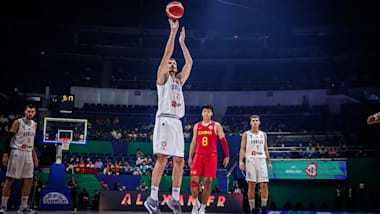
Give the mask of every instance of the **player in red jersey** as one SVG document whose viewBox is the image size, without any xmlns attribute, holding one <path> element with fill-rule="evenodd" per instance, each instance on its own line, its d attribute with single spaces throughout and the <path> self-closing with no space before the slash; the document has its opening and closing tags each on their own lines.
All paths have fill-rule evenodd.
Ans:
<svg viewBox="0 0 380 214">
<path fill-rule="evenodd" d="M 194 125 L 192 142 L 191 143 L 188 162 L 191 169 L 191 192 L 194 199 L 194 205 L 192 210 L 192 214 L 202 214 L 204 213 L 211 190 L 212 180 L 216 178 L 217 160 L 217 136 L 220 140 L 225 153 L 225 157 L 222 166 L 227 167 L 229 160 L 229 154 L 228 145 L 221 125 L 217 122 L 212 121 L 211 118 L 213 115 L 213 107 L 210 105 L 204 105 L 202 108 L 202 113 L 203 121 L 199 122 Z M 203 174 L 204 178 L 204 189 L 202 195 L 202 203 L 201 205 L 198 199 L 198 183 Z M 196 148 L 196 153 L 193 161 L 193 155 Z"/>
</svg>

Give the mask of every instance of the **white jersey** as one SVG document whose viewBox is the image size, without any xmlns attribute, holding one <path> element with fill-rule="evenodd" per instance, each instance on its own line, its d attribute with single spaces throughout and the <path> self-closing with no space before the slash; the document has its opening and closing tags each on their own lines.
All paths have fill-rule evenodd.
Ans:
<svg viewBox="0 0 380 214">
<path fill-rule="evenodd" d="M 11 141 L 10 146 L 13 149 L 32 151 L 33 150 L 35 134 L 36 134 L 36 124 L 32 119 L 30 125 L 27 125 L 23 120 L 23 118 L 21 118 L 17 120 L 19 123 L 19 127 L 17 132 Z"/>
<path fill-rule="evenodd" d="M 177 77 L 173 78 L 169 75 L 167 80 L 164 85 L 157 84 L 158 102 L 158 108 L 156 116 L 165 115 L 174 115 L 180 118 L 184 117 L 185 111 L 185 106 L 184 99 L 182 91 L 182 86 L 180 81 Z"/>
<path fill-rule="evenodd" d="M 265 149 L 265 133 L 261 131 L 257 132 L 259 133 L 254 133 L 250 131 L 246 131 L 247 138 L 246 145 L 246 150 L 245 157 L 248 158 L 266 158 Z"/>
</svg>

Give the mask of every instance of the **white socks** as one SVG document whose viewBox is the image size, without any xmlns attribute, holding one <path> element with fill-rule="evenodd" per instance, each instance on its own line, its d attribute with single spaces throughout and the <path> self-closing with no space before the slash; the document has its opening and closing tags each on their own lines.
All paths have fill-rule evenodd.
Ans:
<svg viewBox="0 0 380 214">
<path fill-rule="evenodd" d="M 250 209 L 251 210 L 255 209 L 255 199 L 249 199 L 249 203 Z"/>
<path fill-rule="evenodd" d="M 29 196 L 22 196 L 21 202 L 20 209 L 21 210 L 25 209 L 27 206 L 27 204 Z"/>
<path fill-rule="evenodd" d="M 267 198 L 262 198 L 261 202 L 261 206 L 264 207 L 266 207 L 267 203 L 268 198 L 267 200 Z"/>
<path fill-rule="evenodd" d="M 3 196 L 2 196 L 1 200 L 2 199 L 1 203 L 1 207 L 7 208 L 7 205 L 9 197 Z"/>
<path fill-rule="evenodd" d="M 154 200 L 158 201 L 158 193 L 159 187 L 155 186 L 151 186 L 151 192 L 150 197 Z"/>
<path fill-rule="evenodd" d="M 177 188 L 173 187 L 172 190 L 172 195 L 173 199 L 178 201 L 179 200 L 180 188 Z"/>
</svg>

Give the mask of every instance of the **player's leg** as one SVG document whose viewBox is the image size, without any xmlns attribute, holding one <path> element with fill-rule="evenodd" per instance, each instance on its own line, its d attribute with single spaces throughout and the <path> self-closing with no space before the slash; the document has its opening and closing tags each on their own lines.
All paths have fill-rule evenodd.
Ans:
<svg viewBox="0 0 380 214">
<path fill-rule="evenodd" d="M 205 213 L 205 211 L 207 204 L 211 191 L 212 180 L 216 178 L 217 165 L 217 161 L 218 159 L 216 154 L 210 154 L 204 156 L 205 158 L 203 162 L 204 176 L 204 190 L 202 193 L 202 203 L 199 212 L 201 214 Z"/>
<path fill-rule="evenodd" d="M 7 176 L 2 190 L 2 197 L 1 208 L 0 213 L 5 213 L 5 212 L 7 208 L 8 201 L 11 191 L 11 187 L 14 181 L 14 178 L 8 177 Z"/>
<path fill-rule="evenodd" d="M 158 189 L 162 176 L 163 172 L 168 161 L 168 156 L 159 154 L 157 154 L 157 158 L 152 174 L 151 186 L 152 186 L 151 196 L 154 200 L 158 200 Z"/>
<path fill-rule="evenodd" d="M 269 193 L 268 190 L 268 183 L 266 182 L 262 183 L 260 183 L 261 197 L 261 203 L 262 213 L 265 214 L 263 211 L 264 209 L 266 212 L 266 207 Z"/>
<path fill-rule="evenodd" d="M 255 209 L 255 196 L 256 182 L 248 182 L 248 192 L 247 194 L 249 202 L 250 209 L 251 211 L 255 211 L 256 207 Z"/>
<path fill-rule="evenodd" d="M 158 195 L 159 186 L 165 166 L 166 166 L 168 157 L 165 155 L 157 154 L 157 159 L 152 174 L 151 187 L 151 191 L 150 195 L 144 203 L 145 208 L 149 211 L 150 214 L 159 214 L 160 212 L 159 206 Z"/>
<path fill-rule="evenodd" d="M 182 181 L 182 177 L 184 164 L 184 159 L 181 157 L 173 157 L 173 163 L 172 184 L 172 194 L 171 196 L 167 202 L 168 207 L 173 210 L 173 214 L 182 214 L 181 203 L 180 205 L 179 199 L 180 189 Z"/>
<path fill-rule="evenodd" d="M 257 159 L 258 173 L 258 181 L 256 182 L 260 183 L 260 188 L 261 204 L 261 208 L 262 214 L 266 214 L 266 208 L 268 197 L 268 184 L 269 180 L 268 175 L 266 161 L 265 159 Z"/>
<path fill-rule="evenodd" d="M 172 191 L 172 195 L 175 200 L 179 200 L 180 187 L 181 187 L 183 171 L 184 163 L 184 158 L 180 157 L 173 157 L 173 167 L 172 180 L 173 184 L 172 186 L 173 190 Z"/>
<path fill-rule="evenodd" d="M 24 165 L 21 172 L 21 176 L 20 177 L 24 180 L 22 188 L 21 206 L 20 204 L 19 210 L 23 212 L 23 213 L 27 213 L 31 214 L 36 212 L 29 207 L 28 206 L 28 202 L 32 184 L 33 180 L 33 175 L 34 167 L 32 153 L 31 151 L 23 151 L 24 163 Z"/>
<path fill-rule="evenodd" d="M 190 174 L 191 178 L 191 184 L 190 182 L 191 187 L 191 191 L 194 201 L 193 207 L 192 210 L 192 214 L 198 214 L 201 204 L 198 198 L 199 194 L 199 181 L 203 174 L 204 165 L 203 162 L 203 156 L 201 155 L 195 154 L 193 163 Z"/>
<path fill-rule="evenodd" d="M 184 164 L 184 139 L 181 120 L 170 118 L 171 131 L 173 134 L 173 144 L 171 144 L 172 149 L 173 149 L 171 154 L 173 157 L 173 161 L 172 186 L 172 195 L 167 202 L 168 207 L 173 210 L 173 213 L 178 214 L 182 213 L 182 209 L 179 200 L 180 189 L 182 181 L 183 170 Z"/>
<path fill-rule="evenodd" d="M 23 210 L 28 207 L 28 201 L 31 189 L 33 178 L 24 178 L 24 180 L 22 188 L 22 193 L 21 204 L 19 210 Z"/>
<path fill-rule="evenodd" d="M 194 200 L 192 211 L 192 214 L 197 214 L 200 207 L 200 203 L 198 198 L 199 192 L 198 186 L 199 184 L 200 177 L 196 176 L 191 176 L 190 186 L 191 188 L 191 193 Z M 193 167 L 192 170 L 193 172 Z"/>
<path fill-rule="evenodd" d="M 204 189 L 202 193 L 202 201 L 200 211 L 199 213 L 205 213 L 205 211 L 207 204 L 211 191 L 211 187 L 213 178 L 211 177 L 204 177 Z"/>
</svg>

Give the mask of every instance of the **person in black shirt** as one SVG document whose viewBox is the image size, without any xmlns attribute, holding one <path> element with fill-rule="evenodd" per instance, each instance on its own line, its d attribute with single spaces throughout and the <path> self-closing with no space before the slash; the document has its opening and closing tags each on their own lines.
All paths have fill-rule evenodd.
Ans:
<svg viewBox="0 0 380 214">
<path fill-rule="evenodd" d="M 74 175 L 73 177 L 72 175 L 71 180 L 68 184 L 68 186 L 71 190 L 71 199 L 73 203 L 73 207 L 75 211 L 77 209 L 77 205 L 76 200 L 77 202 L 76 195 L 76 190 L 78 186 L 76 181 L 75 180 Z"/>
<path fill-rule="evenodd" d="M 85 209 L 83 210 L 87 210 L 87 209 L 89 202 L 89 195 L 85 188 L 82 189 L 84 190 L 80 193 L 79 198 L 79 209 L 81 210 Z"/>
</svg>

